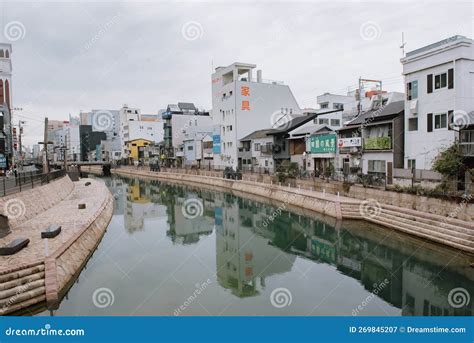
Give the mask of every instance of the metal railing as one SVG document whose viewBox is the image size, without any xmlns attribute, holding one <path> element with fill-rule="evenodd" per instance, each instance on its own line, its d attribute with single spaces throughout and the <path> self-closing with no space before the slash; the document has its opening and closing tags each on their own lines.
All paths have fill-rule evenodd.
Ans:
<svg viewBox="0 0 474 343">
<path fill-rule="evenodd" d="M 28 189 L 32 189 L 41 185 L 49 183 L 51 181 L 66 175 L 64 168 L 60 170 L 56 170 L 46 174 L 37 174 L 33 172 L 20 173 L 15 177 L 5 177 L 0 180 L 0 196 L 5 196 L 17 193 Z"/>
</svg>

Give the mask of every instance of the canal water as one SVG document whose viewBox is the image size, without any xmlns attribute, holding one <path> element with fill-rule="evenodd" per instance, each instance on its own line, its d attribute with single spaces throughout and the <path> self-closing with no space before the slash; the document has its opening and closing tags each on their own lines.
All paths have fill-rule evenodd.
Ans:
<svg viewBox="0 0 474 343">
<path fill-rule="evenodd" d="M 288 204 L 271 204 L 223 192 L 161 182 L 113 177 L 104 179 L 115 198 L 114 214 L 102 241 L 54 315 L 261 315 L 468 315 L 473 315 L 474 269 L 469 267 L 469 258 L 459 252 L 359 221 L 337 223 L 334 219 L 290 209 Z M 48 310 L 41 315 L 51 315 Z"/>
</svg>

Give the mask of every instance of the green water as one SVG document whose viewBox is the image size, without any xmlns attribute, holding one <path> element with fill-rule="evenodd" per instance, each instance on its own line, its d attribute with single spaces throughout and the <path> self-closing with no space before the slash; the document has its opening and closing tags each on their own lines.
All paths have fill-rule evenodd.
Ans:
<svg viewBox="0 0 474 343">
<path fill-rule="evenodd" d="M 346 315 L 473 315 L 473 301 L 465 298 L 474 296 L 474 269 L 469 267 L 469 258 L 459 252 L 358 221 L 336 223 L 334 219 L 301 212 L 285 206 L 266 204 L 227 193 L 159 182 L 114 177 L 104 179 L 116 199 L 113 217 L 102 241 L 54 315 Z"/>
</svg>

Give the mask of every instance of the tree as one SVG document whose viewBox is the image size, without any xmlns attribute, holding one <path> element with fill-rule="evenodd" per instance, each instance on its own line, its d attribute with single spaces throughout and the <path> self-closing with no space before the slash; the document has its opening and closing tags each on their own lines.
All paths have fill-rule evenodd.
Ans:
<svg viewBox="0 0 474 343">
<path fill-rule="evenodd" d="M 461 150 L 458 143 L 456 141 L 455 143 L 439 153 L 435 160 L 433 164 L 433 170 L 441 174 L 446 177 L 450 178 L 454 178 L 461 174 L 465 170 L 464 161 L 464 157 L 461 152 Z"/>
</svg>

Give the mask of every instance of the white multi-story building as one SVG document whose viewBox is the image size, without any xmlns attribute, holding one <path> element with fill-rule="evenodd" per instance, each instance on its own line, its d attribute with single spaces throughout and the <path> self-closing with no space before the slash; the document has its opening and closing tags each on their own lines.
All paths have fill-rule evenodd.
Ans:
<svg viewBox="0 0 474 343">
<path fill-rule="evenodd" d="M 0 43 L 0 115 L 2 118 L 3 126 L 0 130 L 0 157 L 2 161 L 0 168 L 5 170 L 8 166 L 9 168 L 7 160 L 11 162 L 13 152 L 12 131 L 11 119 L 12 101 L 11 87 L 12 71 L 12 63 L 11 59 L 12 47 L 10 43 Z"/>
<path fill-rule="evenodd" d="M 139 108 L 130 108 L 125 104 L 119 111 L 118 117 L 120 122 L 118 135 L 121 146 L 122 156 L 125 159 L 128 155 L 127 142 L 138 139 L 144 139 L 153 142 L 160 142 L 163 138 L 163 123 L 159 115 L 142 114 Z"/>
<path fill-rule="evenodd" d="M 79 126 L 78 124 L 71 122 L 66 127 L 68 160 L 71 161 L 79 161 L 81 154 L 81 144 Z"/>
<path fill-rule="evenodd" d="M 162 112 L 162 117 L 164 121 L 163 127 L 164 137 L 164 145 L 166 153 L 168 159 L 173 160 L 180 166 L 183 161 L 185 156 L 184 147 L 184 141 L 193 137 L 189 136 L 199 132 L 207 134 L 214 131 L 212 127 L 213 123 L 212 119 L 208 112 L 204 111 L 200 111 L 195 107 L 193 103 L 180 103 L 176 104 L 169 104 L 166 110 Z"/>
<path fill-rule="evenodd" d="M 157 117 L 155 121 L 148 120 L 132 121 L 128 122 L 128 134 L 127 136 L 129 141 L 137 139 L 143 139 L 148 140 L 154 142 L 159 142 L 163 140 L 163 121 L 158 121 Z"/>
<path fill-rule="evenodd" d="M 349 110 L 355 108 L 357 104 L 356 101 L 355 96 L 350 94 L 346 95 L 340 95 L 327 92 L 323 94 L 318 96 L 317 97 L 317 102 L 320 107 L 321 111 L 336 110 L 334 109 L 343 110 Z"/>
<path fill-rule="evenodd" d="M 301 112 L 297 102 L 289 87 L 280 82 L 263 80 L 261 70 L 257 70 L 257 78 L 253 79 L 253 71 L 257 65 L 237 62 L 225 67 L 218 67 L 212 75 L 212 92 L 213 118 L 214 124 L 220 127 L 220 132 L 213 137 L 215 146 L 220 145 L 220 149 L 215 149 L 214 163 L 215 167 L 229 167 L 238 168 L 238 156 L 239 140 L 254 131 L 275 126 L 282 116 L 290 117 Z"/>
<path fill-rule="evenodd" d="M 441 151 L 453 143 L 459 136 L 459 126 L 467 126 L 469 119 L 469 113 L 474 110 L 474 47 L 473 40 L 462 36 L 454 36 L 407 53 L 401 60 L 406 87 L 405 114 L 405 160 L 404 167 L 411 169 L 431 169 L 434 160 Z"/>
</svg>

